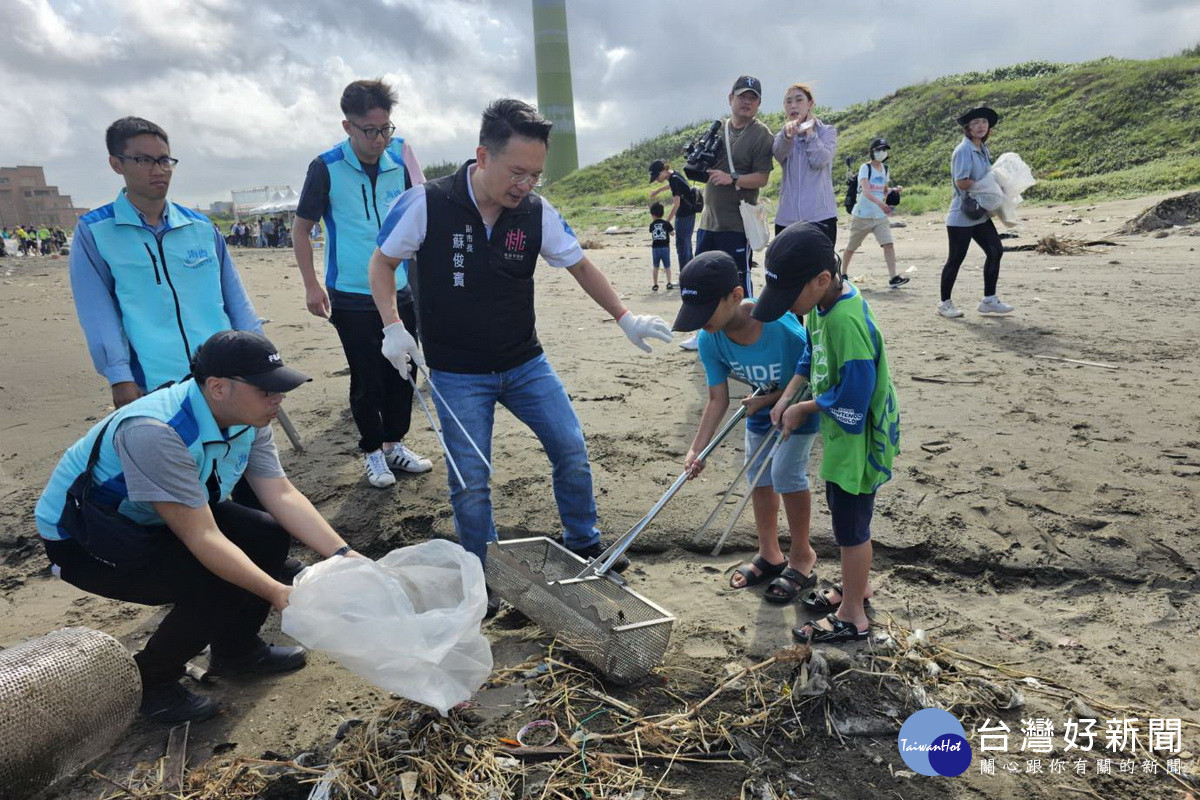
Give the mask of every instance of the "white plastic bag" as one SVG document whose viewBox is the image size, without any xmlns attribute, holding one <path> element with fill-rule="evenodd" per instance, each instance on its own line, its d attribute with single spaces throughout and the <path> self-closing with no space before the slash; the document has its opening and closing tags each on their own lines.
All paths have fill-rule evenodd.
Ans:
<svg viewBox="0 0 1200 800">
<path fill-rule="evenodd" d="M 990 171 L 981 178 L 975 182 L 968 191 L 969 195 L 977 201 L 980 206 L 990 212 L 998 211 L 1004 201 L 1004 195 L 993 173 Z"/>
<path fill-rule="evenodd" d="M 1005 224 L 1011 227 L 1017 223 L 1017 207 L 1023 202 L 1022 193 L 1037 182 L 1030 169 L 1016 153 L 1006 152 L 997 159 L 991 170 L 1003 194 L 1003 201 L 998 211 L 998 215 Z"/>
<path fill-rule="evenodd" d="M 433 540 L 392 551 L 377 562 L 364 558 L 333 557 L 307 569 L 298 576 L 288 605 L 283 612 L 281 629 L 307 647 L 327 653 L 352 672 L 379 687 L 435 708 L 444 716 L 450 708 L 470 698 L 490 675 L 493 662 L 489 643 L 479 630 L 486 608 L 486 592 L 481 561 L 454 542 Z"/>
</svg>

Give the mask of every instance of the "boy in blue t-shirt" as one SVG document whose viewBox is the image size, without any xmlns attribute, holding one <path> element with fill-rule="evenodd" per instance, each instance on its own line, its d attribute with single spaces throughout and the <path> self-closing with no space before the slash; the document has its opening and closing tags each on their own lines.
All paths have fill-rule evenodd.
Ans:
<svg viewBox="0 0 1200 800">
<path fill-rule="evenodd" d="M 745 298 L 734 259 L 723 251 L 710 251 L 693 258 L 680 274 L 682 304 L 673 330 L 689 332 L 699 329 L 699 355 L 707 376 L 708 398 L 684 465 L 692 479 L 705 468 L 696 456 L 709 444 L 729 405 L 729 376 L 764 390 L 764 394 L 741 401 L 746 408 L 745 457 L 749 460 L 772 428 L 770 412 L 808 343 L 806 333 L 795 316 L 787 314 L 777 321 L 762 323 L 752 317 L 755 302 Z M 740 589 L 771 581 L 763 596 L 769 602 L 788 603 L 802 590 L 816 586 L 816 554 L 809 542 L 811 502 L 807 466 L 818 423 L 815 415 L 810 423 L 797 429 L 775 452 L 751 493 L 759 544 L 758 554 L 731 575 L 730 588 Z M 780 548 L 777 521 L 781 497 L 788 521 L 791 545 L 786 559 Z M 747 470 L 748 481 L 754 478 L 768 454 L 765 450 Z"/>
<path fill-rule="evenodd" d="M 660 263 L 665 269 L 668 290 L 675 288 L 672 282 L 670 255 L 670 237 L 674 229 L 670 222 L 663 219 L 664 209 L 662 203 L 656 202 L 650 205 L 650 212 L 653 220 L 649 226 L 649 230 L 651 238 L 653 271 L 652 291 L 659 291 L 658 279 Z"/>
</svg>

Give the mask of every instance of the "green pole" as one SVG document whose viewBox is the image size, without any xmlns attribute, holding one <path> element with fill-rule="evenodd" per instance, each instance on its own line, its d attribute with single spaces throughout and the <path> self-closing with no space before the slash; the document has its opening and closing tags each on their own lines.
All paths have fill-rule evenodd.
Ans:
<svg viewBox="0 0 1200 800">
<path fill-rule="evenodd" d="M 545 175 L 547 180 L 552 181 L 578 169 L 578 162 L 565 0 L 532 0 L 538 103 L 540 113 L 553 123 L 550 148 Z"/>
</svg>

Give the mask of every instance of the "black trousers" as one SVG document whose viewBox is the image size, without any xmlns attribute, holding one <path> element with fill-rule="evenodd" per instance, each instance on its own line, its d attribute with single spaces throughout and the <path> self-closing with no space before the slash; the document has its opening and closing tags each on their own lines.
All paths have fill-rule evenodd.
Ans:
<svg viewBox="0 0 1200 800">
<path fill-rule="evenodd" d="M 837 224 L 837 216 L 819 221 L 811 221 L 812 224 L 822 230 L 830 240 L 832 244 L 836 245 L 838 233 Z M 775 234 L 777 235 L 783 231 L 786 227 L 781 225 L 775 224 Z"/>
<path fill-rule="evenodd" d="M 992 220 L 988 219 L 983 223 L 972 226 L 947 226 L 949 245 L 948 258 L 943 268 L 941 279 L 941 297 L 943 301 L 950 299 L 959 271 L 968 251 L 971 241 L 975 241 L 984 251 L 985 261 L 983 270 L 984 284 L 984 296 L 995 296 L 1003 250 L 1002 242 Z"/>
<path fill-rule="evenodd" d="M 381 318 L 376 310 L 350 311 L 336 309 L 331 312 L 330 320 L 337 330 L 350 370 L 350 404 L 352 415 L 360 435 L 359 447 L 362 452 L 369 453 L 381 448 L 383 443 L 401 441 L 410 430 L 413 394 L 412 386 L 382 354 L 383 328 Z M 406 328 L 416 336 L 417 328 L 414 303 L 398 305 L 399 315 Z"/>
<path fill-rule="evenodd" d="M 270 603 L 223 580 L 205 568 L 165 526 L 150 565 L 130 572 L 119 572 L 91 557 L 75 540 L 42 541 L 49 559 L 60 567 L 62 578 L 82 590 L 105 597 L 149 606 L 173 605 L 142 651 L 134 656 L 145 686 L 178 680 L 187 662 L 209 645 L 214 656 L 235 657 L 246 654 L 258 646 L 258 633 L 271 608 Z M 291 536 L 269 515 L 228 501 L 211 508 L 220 531 L 266 573 L 280 579 Z"/>
</svg>

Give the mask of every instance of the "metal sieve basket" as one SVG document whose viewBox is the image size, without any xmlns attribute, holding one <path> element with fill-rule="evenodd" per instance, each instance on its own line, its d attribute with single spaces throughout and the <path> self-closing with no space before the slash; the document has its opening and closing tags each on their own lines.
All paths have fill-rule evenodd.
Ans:
<svg viewBox="0 0 1200 800">
<path fill-rule="evenodd" d="M 588 562 L 551 539 L 535 537 L 489 543 L 485 571 L 487 585 L 498 595 L 594 667 L 606 678 L 617 683 L 632 683 L 644 677 L 663 660 L 675 616 L 613 577 L 598 575 L 576 578 Z"/>
</svg>

